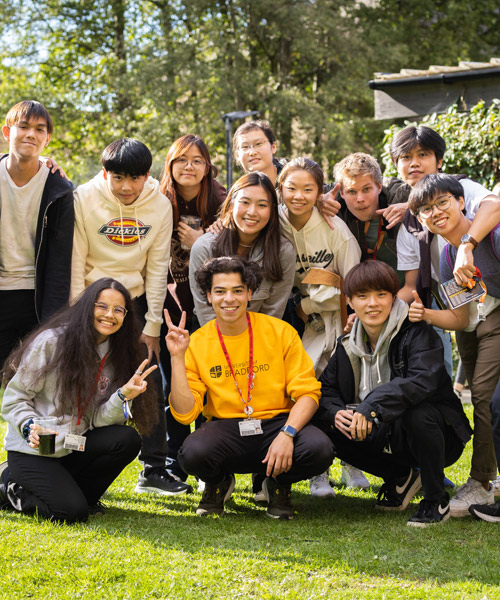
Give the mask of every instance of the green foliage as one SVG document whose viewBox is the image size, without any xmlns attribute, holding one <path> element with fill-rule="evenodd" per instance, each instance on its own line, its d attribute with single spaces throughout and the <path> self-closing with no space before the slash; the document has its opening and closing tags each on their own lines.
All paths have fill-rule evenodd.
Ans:
<svg viewBox="0 0 500 600">
<path fill-rule="evenodd" d="M 454 64 L 458 59 L 489 60 L 498 46 L 499 16 L 495 0 L 473 4 L 464 0 L 440 1 L 379 0 L 375 2 L 343 0 L 262 0 L 79 0 L 0 0 L 0 110 L 4 115 L 11 105 L 23 98 L 35 98 L 47 105 L 55 120 L 55 134 L 48 149 L 78 184 L 98 171 L 101 151 L 113 139 L 126 135 L 141 138 L 153 149 L 155 175 L 159 175 L 168 147 L 180 134 L 197 133 L 207 141 L 216 164 L 223 167 L 225 150 L 223 114 L 235 110 L 256 110 L 271 122 L 279 141 L 279 156 L 311 155 L 324 166 L 328 178 L 334 163 L 351 151 L 375 152 L 386 124 L 373 121 L 373 94 L 366 84 L 375 71 L 397 71 L 404 67 L 427 67 L 430 62 Z"/>
<path fill-rule="evenodd" d="M 444 114 L 434 114 L 423 119 L 419 124 L 428 126 L 436 131 L 446 140 L 447 148 L 443 162 L 443 171 L 454 174 L 463 174 L 491 189 L 500 179 L 500 100 L 495 100 L 489 107 L 485 106 L 484 102 L 480 102 L 467 113 L 461 112 L 455 104 Z M 385 175 L 397 176 L 397 171 L 391 159 L 389 152 L 390 144 L 394 136 L 402 127 L 394 125 L 387 130 L 383 143 L 382 161 L 385 167 Z M 417 124 L 406 120 L 404 126 Z"/>
</svg>

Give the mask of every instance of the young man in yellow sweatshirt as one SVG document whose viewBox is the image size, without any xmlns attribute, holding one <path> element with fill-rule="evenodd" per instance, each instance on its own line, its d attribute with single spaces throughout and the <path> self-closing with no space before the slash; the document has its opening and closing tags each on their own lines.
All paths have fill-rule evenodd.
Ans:
<svg viewBox="0 0 500 600">
<path fill-rule="evenodd" d="M 320 385 L 315 376 L 312 362 L 303 347 L 296 331 L 288 323 L 264 314 L 248 312 L 247 306 L 254 290 L 258 288 L 262 278 L 259 266 L 240 257 L 221 257 L 208 260 L 196 274 L 197 281 L 215 312 L 216 318 L 189 336 L 183 315 L 178 327 L 174 326 L 165 310 L 165 316 L 169 331 L 165 340 L 171 356 L 172 372 L 170 407 L 175 418 L 183 423 L 191 423 L 202 412 L 209 420 L 187 438 L 179 452 L 179 461 L 184 471 L 197 476 L 207 483 L 197 511 L 198 515 L 223 514 L 225 501 L 230 497 L 235 485 L 233 473 L 265 473 L 263 490 L 268 502 L 267 515 L 273 518 L 293 519 L 293 511 L 290 501 L 290 484 L 324 472 L 334 458 L 333 445 L 325 434 L 308 423 L 318 408 Z M 205 392 L 208 400 L 203 406 Z"/>
</svg>

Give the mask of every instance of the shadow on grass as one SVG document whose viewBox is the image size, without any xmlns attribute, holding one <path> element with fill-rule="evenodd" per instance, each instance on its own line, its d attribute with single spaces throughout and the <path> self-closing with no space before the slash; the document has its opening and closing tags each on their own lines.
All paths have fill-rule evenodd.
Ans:
<svg viewBox="0 0 500 600">
<path fill-rule="evenodd" d="M 345 565 L 360 573 L 376 577 L 387 576 L 417 580 L 434 580 L 439 583 L 471 581 L 493 585 L 498 585 L 498 553 L 494 526 L 468 519 L 453 519 L 442 525 L 423 529 L 407 527 L 406 522 L 418 505 L 417 499 L 403 512 L 375 511 L 376 490 L 355 492 L 339 487 L 335 498 L 314 498 L 302 491 L 294 491 L 292 498 L 296 514 L 293 521 L 278 521 L 265 517 L 265 505 L 254 504 L 251 493 L 237 490 L 227 503 L 224 515 L 201 518 L 195 514 L 200 494 L 178 497 L 135 497 L 132 503 L 126 494 L 109 492 L 105 500 L 111 507 L 106 517 L 91 522 L 92 526 L 105 530 L 106 534 L 145 541 L 163 549 L 168 548 L 192 555 L 193 560 L 209 550 L 212 556 L 237 556 L 246 561 L 262 560 L 263 553 L 268 561 L 290 561 L 306 568 L 317 569 Z"/>
</svg>

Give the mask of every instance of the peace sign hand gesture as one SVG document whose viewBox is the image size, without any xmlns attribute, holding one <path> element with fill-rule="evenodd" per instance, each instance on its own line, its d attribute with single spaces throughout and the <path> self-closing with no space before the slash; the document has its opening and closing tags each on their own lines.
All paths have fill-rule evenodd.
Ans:
<svg viewBox="0 0 500 600">
<path fill-rule="evenodd" d="M 121 392 L 129 402 L 145 391 L 147 387 L 147 383 L 144 379 L 152 372 L 159 367 L 156 365 L 152 366 L 146 369 L 148 363 L 148 359 L 145 359 L 140 365 L 132 377 L 125 385 L 121 387 Z"/>
<path fill-rule="evenodd" d="M 183 311 L 178 327 L 172 323 L 168 310 L 164 310 L 165 321 L 168 328 L 168 332 L 165 338 L 167 348 L 172 358 L 175 356 L 183 357 L 189 346 L 190 338 L 189 331 L 185 329 L 186 317 L 186 312 Z"/>
</svg>

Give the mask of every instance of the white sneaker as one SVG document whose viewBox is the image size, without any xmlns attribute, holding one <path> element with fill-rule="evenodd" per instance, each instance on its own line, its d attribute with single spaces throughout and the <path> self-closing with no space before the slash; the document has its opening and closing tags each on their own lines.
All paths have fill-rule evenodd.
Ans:
<svg viewBox="0 0 500 600">
<path fill-rule="evenodd" d="M 309 485 L 311 496 L 316 497 L 335 497 L 335 492 L 330 485 L 328 477 L 328 471 L 323 473 L 310 479 L 309 480 Z"/>
<path fill-rule="evenodd" d="M 450 503 L 450 513 L 452 517 L 463 517 L 469 515 L 469 507 L 476 504 L 483 505 L 490 505 L 494 503 L 494 495 L 492 489 L 486 491 L 480 482 L 470 477 L 469 477 L 466 483 L 459 487 L 456 494 L 452 499 Z"/>
<path fill-rule="evenodd" d="M 370 487 L 370 483 L 362 471 L 342 461 L 342 466 L 341 481 L 346 487 L 363 489 L 367 489 Z"/>
<path fill-rule="evenodd" d="M 491 482 L 491 489 L 495 497 L 499 497 L 500 495 L 500 474 L 496 479 Z"/>
<path fill-rule="evenodd" d="M 263 491 L 264 490 L 259 490 L 261 491 L 256 492 L 254 496 L 254 502 L 259 503 L 264 503 L 268 501 L 267 497 L 266 496 Z"/>
</svg>

